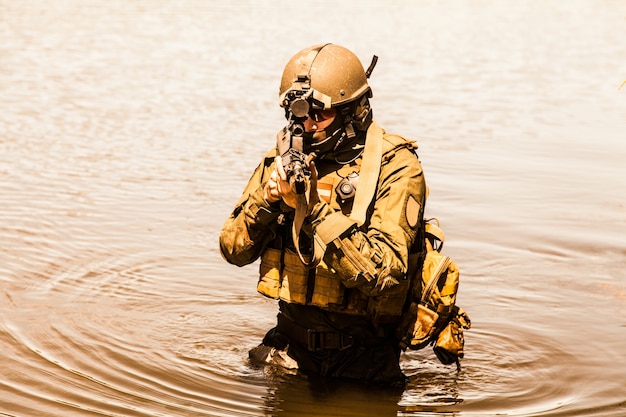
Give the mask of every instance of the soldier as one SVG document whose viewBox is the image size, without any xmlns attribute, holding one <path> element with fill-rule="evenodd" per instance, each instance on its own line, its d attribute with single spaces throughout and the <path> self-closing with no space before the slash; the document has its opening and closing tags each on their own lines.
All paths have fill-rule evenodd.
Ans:
<svg viewBox="0 0 626 417">
<path fill-rule="evenodd" d="M 372 93 L 367 81 L 376 61 L 376 56 L 367 71 L 353 52 L 339 45 L 323 44 L 304 49 L 291 58 L 283 71 L 278 100 L 285 111 L 288 125 L 279 132 L 276 147 L 271 149 L 257 168 L 221 232 L 220 247 L 223 257 L 232 264 L 243 266 L 260 258 L 260 278 L 256 287 L 262 294 L 279 300 L 278 324 L 266 334 L 261 344 L 250 352 L 251 359 L 311 375 L 354 379 L 372 383 L 403 387 L 407 380 L 399 365 L 401 350 L 396 330 L 407 303 L 413 266 L 424 250 L 423 212 L 426 194 L 424 175 L 415 151 L 416 145 L 398 136 L 388 134 L 373 121 L 370 100 Z M 305 172 L 305 191 L 294 188 L 293 177 Z M 308 155 L 305 160 L 296 160 L 299 154 Z"/>
</svg>

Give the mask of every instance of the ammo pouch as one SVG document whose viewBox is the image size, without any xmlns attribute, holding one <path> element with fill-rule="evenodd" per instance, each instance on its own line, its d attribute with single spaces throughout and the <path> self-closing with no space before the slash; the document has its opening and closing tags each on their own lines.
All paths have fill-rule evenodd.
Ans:
<svg viewBox="0 0 626 417">
<path fill-rule="evenodd" d="M 446 326 L 439 334 L 435 343 L 433 350 L 440 362 L 446 365 L 457 363 L 459 358 L 463 358 L 464 354 L 463 352 L 464 342 L 463 329 L 469 329 L 471 323 L 467 314 L 461 309 L 456 306 L 454 317 L 450 320 Z"/>
<path fill-rule="evenodd" d="M 444 364 L 458 363 L 458 358 L 462 358 L 464 344 L 463 329 L 470 329 L 471 323 L 469 317 L 462 309 L 455 305 L 459 281 L 459 271 L 457 265 L 448 257 L 440 253 L 443 240 L 443 232 L 437 227 L 427 222 L 426 227 L 426 246 L 427 250 L 421 270 L 421 280 L 418 272 L 413 279 L 414 290 L 412 295 L 413 301 L 403 316 L 398 331 L 401 342 L 400 346 L 404 349 L 409 348 L 413 350 L 421 349 L 431 343 L 435 345 L 433 350 L 440 361 Z"/>
<path fill-rule="evenodd" d="M 413 350 L 421 349 L 430 343 L 436 329 L 435 325 L 439 317 L 437 313 L 420 303 L 412 302 L 408 310 L 403 314 L 401 328 L 405 329 L 401 341 L 401 346 L 404 350 L 408 347 Z"/>
</svg>

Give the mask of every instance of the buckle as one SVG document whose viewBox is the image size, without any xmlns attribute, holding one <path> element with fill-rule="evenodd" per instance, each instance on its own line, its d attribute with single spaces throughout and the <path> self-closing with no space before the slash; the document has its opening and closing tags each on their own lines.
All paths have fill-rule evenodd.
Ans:
<svg viewBox="0 0 626 417">
<path fill-rule="evenodd" d="M 354 340 L 352 336 L 343 334 L 340 334 L 340 345 L 339 350 L 344 350 L 353 346 L 354 344 Z"/>
<path fill-rule="evenodd" d="M 313 351 L 318 350 L 317 345 L 318 347 L 318 339 L 317 335 L 320 333 L 312 329 L 307 329 L 307 347 L 309 351 Z"/>
<path fill-rule="evenodd" d="M 336 332 L 321 332 L 311 329 L 307 329 L 307 347 L 309 351 L 314 351 L 328 349 L 344 350 L 353 346 L 354 346 L 354 339 L 352 336 Z"/>
</svg>

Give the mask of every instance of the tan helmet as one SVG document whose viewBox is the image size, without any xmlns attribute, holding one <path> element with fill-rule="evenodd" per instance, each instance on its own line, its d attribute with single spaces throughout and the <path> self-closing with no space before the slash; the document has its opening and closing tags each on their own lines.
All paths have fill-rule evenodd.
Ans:
<svg viewBox="0 0 626 417">
<path fill-rule="evenodd" d="M 279 90 L 279 103 L 281 107 L 288 107 L 294 93 L 299 97 L 306 95 L 305 99 L 310 97 L 314 107 L 325 109 L 336 107 L 355 100 L 367 93 L 371 98 L 371 92 L 367 79 L 373 65 L 368 70 L 367 74 L 357 56 L 349 50 L 341 46 L 328 43 L 305 48 L 291 58 L 284 69 Z"/>
</svg>

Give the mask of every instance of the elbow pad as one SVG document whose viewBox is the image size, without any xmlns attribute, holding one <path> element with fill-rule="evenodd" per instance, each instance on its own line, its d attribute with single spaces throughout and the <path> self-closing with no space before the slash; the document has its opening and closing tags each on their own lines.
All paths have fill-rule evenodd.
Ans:
<svg viewBox="0 0 626 417">
<path fill-rule="evenodd" d="M 357 223 L 340 212 L 336 212 L 326 217 L 316 228 L 314 235 L 315 249 L 316 253 L 323 254 L 325 263 L 337 272 L 339 277 L 347 288 L 354 287 L 369 283 L 373 281 L 375 284 L 377 277 L 377 272 L 371 260 L 363 256 L 358 249 L 350 239 L 351 232 L 357 228 Z"/>
</svg>

